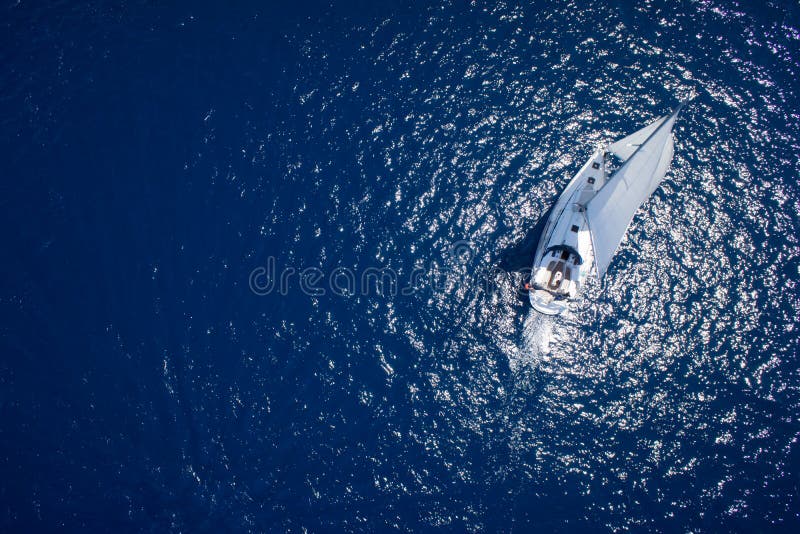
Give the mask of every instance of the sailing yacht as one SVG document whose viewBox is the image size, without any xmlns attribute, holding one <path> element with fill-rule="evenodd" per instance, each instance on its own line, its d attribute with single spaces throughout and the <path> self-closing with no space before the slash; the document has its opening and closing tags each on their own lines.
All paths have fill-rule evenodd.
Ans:
<svg viewBox="0 0 800 534">
<path fill-rule="evenodd" d="M 575 300 L 592 269 L 602 281 L 612 258 L 637 210 L 661 183 L 669 167 L 673 154 L 672 130 L 679 113 L 687 101 L 683 101 L 670 115 L 664 116 L 626 137 L 598 149 L 572 179 L 557 201 L 545 226 L 535 254 L 530 283 L 528 285 L 530 302 L 534 309 L 544 314 L 555 315 L 562 313 L 570 301 Z M 615 163 L 620 166 L 609 172 Z"/>
</svg>

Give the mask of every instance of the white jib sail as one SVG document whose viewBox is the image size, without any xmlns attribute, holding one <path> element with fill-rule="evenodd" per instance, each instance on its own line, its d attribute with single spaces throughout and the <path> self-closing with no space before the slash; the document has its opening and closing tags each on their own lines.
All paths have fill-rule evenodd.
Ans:
<svg viewBox="0 0 800 534">
<path fill-rule="evenodd" d="M 588 203 L 586 207 L 586 216 L 591 234 L 597 271 L 601 280 L 604 275 L 637 210 L 655 190 L 663 179 L 671 161 L 673 151 L 672 128 L 682 105 L 668 117 L 663 117 L 638 131 L 611 145 L 609 149 L 625 161 L 623 165 L 610 177 L 608 181 Z"/>
</svg>

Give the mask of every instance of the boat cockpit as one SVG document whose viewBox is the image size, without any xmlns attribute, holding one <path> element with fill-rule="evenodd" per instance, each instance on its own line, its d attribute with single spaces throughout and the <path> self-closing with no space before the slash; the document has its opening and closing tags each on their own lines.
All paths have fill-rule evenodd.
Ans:
<svg viewBox="0 0 800 534">
<path fill-rule="evenodd" d="M 574 248 L 567 246 L 558 246 L 548 249 L 540 265 L 544 266 L 546 261 L 547 265 L 544 273 L 535 277 L 534 289 L 547 291 L 557 298 L 568 298 L 573 280 L 577 280 L 577 266 L 582 265 L 582 259 Z"/>
</svg>

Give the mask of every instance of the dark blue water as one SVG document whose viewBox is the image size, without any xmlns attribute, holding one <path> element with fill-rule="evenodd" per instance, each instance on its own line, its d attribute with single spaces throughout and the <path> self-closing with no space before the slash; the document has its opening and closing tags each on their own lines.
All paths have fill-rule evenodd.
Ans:
<svg viewBox="0 0 800 534">
<path fill-rule="evenodd" d="M 800 379 L 798 349 L 800 89 L 800 8 L 794 3 L 644 2 L 631 8 L 584 2 L 274 4 L 167 7 L 145 3 L 3 3 L 0 20 L 0 236 L 0 525 L 3 531 L 419 531 L 713 531 L 797 529 L 800 506 Z M 531 231 L 595 146 L 635 130 L 694 93 L 676 128 L 675 158 L 667 180 L 636 217 L 602 288 L 595 283 L 565 317 L 546 321 L 528 310 L 515 293 L 521 276 L 501 273 L 530 263 Z M 392 269 L 403 282 L 420 266 L 444 275 L 426 277 L 404 294 L 371 283 L 368 291 L 311 293 L 296 274 L 264 296 L 250 290 L 252 274 L 318 268 L 326 278 L 339 266 L 360 278 L 367 268 Z"/>
</svg>

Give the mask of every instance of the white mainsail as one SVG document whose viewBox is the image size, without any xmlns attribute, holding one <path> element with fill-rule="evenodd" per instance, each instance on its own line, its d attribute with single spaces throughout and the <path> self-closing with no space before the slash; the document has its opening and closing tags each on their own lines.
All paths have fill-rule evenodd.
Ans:
<svg viewBox="0 0 800 534">
<path fill-rule="evenodd" d="M 591 235 L 598 276 L 602 279 L 610 263 L 612 257 L 623 238 L 636 212 L 641 205 L 655 190 L 663 179 L 669 167 L 673 152 L 672 128 L 679 112 L 684 106 L 683 102 L 670 116 L 661 118 L 647 126 L 609 146 L 609 150 L 625 161 L 622 165 L 587 204 L 585 213 Z"/>
</svg>

